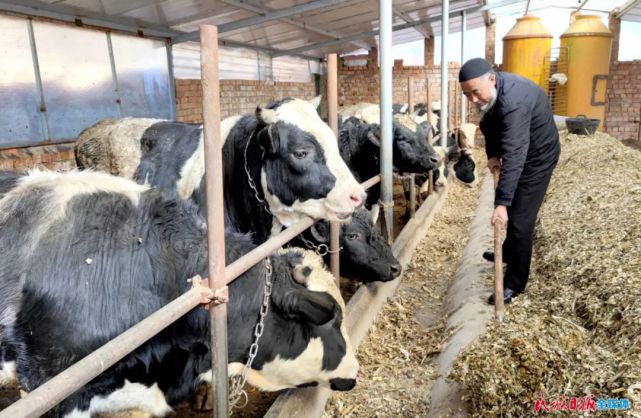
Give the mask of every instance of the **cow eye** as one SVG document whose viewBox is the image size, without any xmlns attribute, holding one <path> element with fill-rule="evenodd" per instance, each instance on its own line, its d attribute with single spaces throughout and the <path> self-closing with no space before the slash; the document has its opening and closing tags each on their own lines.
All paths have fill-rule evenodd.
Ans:
<svg viewBox="0 0 641 418">
<path fill-rule="evenodd" d="M 347 239 L 350 240 L 357 240 L 361 239 L 361 235 L 357 233 L 349 233 L 351 234 L 347 234 Z"/>
<path fill-rule="evenodd" d="M 308 151 L 306 150 L 297 150 L 293 152 L 294 157 L 298 159 L 303 159 L 307 157 L 308 153 Z"/>
</svg>

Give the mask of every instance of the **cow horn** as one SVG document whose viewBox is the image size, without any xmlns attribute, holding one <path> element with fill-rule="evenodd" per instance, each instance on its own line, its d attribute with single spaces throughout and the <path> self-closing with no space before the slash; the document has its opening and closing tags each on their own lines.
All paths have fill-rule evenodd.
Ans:
<svg viewBox="0 0 641 418">
<path fill-rule="evenodd" d="M 276 122 L 276 111 L 272 109 L 261 108 L 260 106 L 257 106 L 255 113 L 256 118 L 265 124 L 272 124 Z"/>
<path fill-rule="evenodd" d="M 379 147 L 380 147 L 380 141 L 373 131 L 369 131 L 367 134 L 368 139 L 375 145 Z"/>
<path fill-rule="evenodd" d="M 318 95 L 309 101 L 309 102 L 316 110 L 320 104 L 322 99 L 322 95 Z"/>
<path fill-rule="evenodd" d="M 310 232 L 315 240 L 321 243 L 325 243 L 327 242 L 327 238 L 320 233 L 320 231 L 318 231 L 316 223 L 310 227 Z"/>
</svg>

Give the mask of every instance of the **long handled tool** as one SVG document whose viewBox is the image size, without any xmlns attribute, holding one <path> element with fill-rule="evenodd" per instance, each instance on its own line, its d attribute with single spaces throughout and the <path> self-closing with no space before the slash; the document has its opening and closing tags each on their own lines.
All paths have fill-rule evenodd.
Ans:
<svg viewBox="0 0 641 418">
<path fill-rule="evenodd" d="M 495 281 L 494 285 L 495 305 L 495 316 L 498 321 L 502 323 L 504 316 L 504 298 L 502 254 L 502 244 L 503 228 L 504 226 L 502 221 L 498 221 L 494 223 L 494 265 Z M 492 171 L 494 181 L 495 191 L 498 186 L 500 170 L 498 167 L 492 170 Z"/>
</svg>

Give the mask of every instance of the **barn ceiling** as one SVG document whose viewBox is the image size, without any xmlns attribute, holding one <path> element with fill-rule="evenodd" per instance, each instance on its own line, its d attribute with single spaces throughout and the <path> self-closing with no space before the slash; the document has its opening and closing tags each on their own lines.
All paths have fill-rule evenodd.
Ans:
<svg viewBox="0 0 641 418">
<path fill-rule="evenodd" d="M 292 55 L 319 58 L 330 52 L 344 53 L 375 46 L 378 27 L 378 0 L 118 0 L 0 0 L 0 11 L 69 21 L 79 25 L 96 26 L 138 33 L 145 36 L 169 38 L 175 43 L 198 40 L 198 26 L 202 24 L 217 25 L 224 45 L 250 48 L 267 52 L 275 56 Z M 440 34 L 441 0 L 393 0 L 393 44 L 401 44 Z M 467 29 L 482 27 L 492 14 L 496 16 L 522 13 L 528 4 L 527 0 L 450 0 L 450 32 L 461 31 L 461 12 L 466 11 Z M 608 11 L 618 6 L 623 13 L 623 19 L 641 20 L 640 0 L 588 0 L 584 10 Z M 575 7 L 580 3 L 575 0 L 530 0 L 530 11 L 540 10 L 548 7 Z"/>
</svg>

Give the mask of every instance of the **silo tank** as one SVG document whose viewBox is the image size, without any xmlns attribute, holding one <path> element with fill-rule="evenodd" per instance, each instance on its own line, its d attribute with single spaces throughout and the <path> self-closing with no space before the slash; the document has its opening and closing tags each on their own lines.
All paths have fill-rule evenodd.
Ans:
<svg viewBox="0 0 641 418">
<path fill-rule="evenodd" d="M 516 73 L 529 79 L 544 89 L 547 85 L 544 74 L 544 68 L 545 64 L 549 59 L 553 35 L 542 25 L 539 17 L 527 15 L 517 19 L 516 23 L 508 33 L 503 38 L 503 59 L 502 70 L 507 72 Z"/>
</svg>

